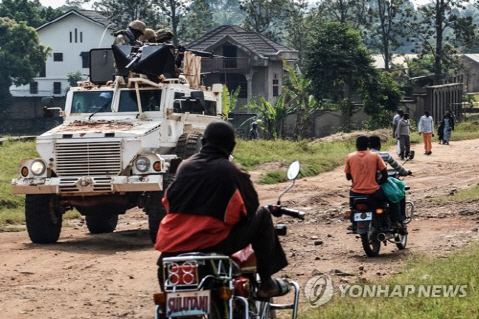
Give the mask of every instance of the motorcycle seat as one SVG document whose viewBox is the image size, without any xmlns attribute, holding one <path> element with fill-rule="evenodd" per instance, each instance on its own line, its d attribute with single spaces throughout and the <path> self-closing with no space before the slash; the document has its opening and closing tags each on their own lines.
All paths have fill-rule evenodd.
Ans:
<svg viewBox="0 0 479 319">
<path fill-rule="evenodd" d="M 359 204 L 366 204 L 369 209 L 384 208 L 387 206 L 387 202 L 379 202 L 371 198 L 366 193 L 365 195 L 357 196 L 352 196 L 350 197 L 351 201 L 352 209 L 356 209 L 354 208 Z"/>
<path fill-rule="evenodd" d="M 241 273 L 252 273 L 256 272 L 256 265 L 257 263 L 254 251 L 253 251 L 251 245 L 244 249 L 235 253 L 231 256 L 231 259 L 239 266 Z"/>
</svg>

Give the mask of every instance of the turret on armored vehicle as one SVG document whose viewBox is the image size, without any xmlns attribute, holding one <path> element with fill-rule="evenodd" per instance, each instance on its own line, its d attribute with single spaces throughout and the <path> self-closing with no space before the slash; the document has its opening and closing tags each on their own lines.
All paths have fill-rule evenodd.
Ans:
<svg viewBox="0 0 479 319">
<path fill-rule="evenodd" d="M 61 111 L 64 120 L 63 124 L 37 137 L 36 144 L 40 158 L 22 160 L 19 166 L 19 178 L 12 180 L 13 194 L 26 194 L 25 212 L 27 229 L 31 240 L 36 243 L 52 243 L 58 240 L 61 229 L 63 213 L 75 207 L 85 218 L 90 233 L 114 232 L 119 215 L 134 207 L 142 207 L 148 216 L 150 235 L 154 241 L 161 220 L 165 213 L 161 200 L 163 191 L 174 177 L 174 172 L 180 161 L 199 151 L 203 131 L 210 122 L 221 120 L 221 83 L 207 89 L 199 85 L 199 58 L 194 57 L 188 60 L 197 62 L 195 67 L 185 65 L 185 68 L 196 70 L 197 74 L 180 75 L 175 64 L 175 48 L 167 44 L 154 45 L 128 46 L 113 45 L 112 49 L 95 49 L 91 51 L 90 80 L 70 89 L 67 94 L 65 107 Z M 48 112 L 55 111 L 52 99 L 48 97 L 45 102 Z"/>
</svg>

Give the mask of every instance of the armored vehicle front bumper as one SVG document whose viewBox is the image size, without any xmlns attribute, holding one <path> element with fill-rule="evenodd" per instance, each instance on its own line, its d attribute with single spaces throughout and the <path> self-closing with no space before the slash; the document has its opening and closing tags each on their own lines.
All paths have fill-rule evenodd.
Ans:
<svg viewBox="0 0 479 319">
<path fill-rule="evenodd" d="M 64 196 L 76 196 L 99 195 L 118 193 L 150 191 L 158 191 L 162 190 L 163 180 L 163 175 L 149 175 L 145 176 L 96 176 L 68 177 L 54 177 L 50 178 L 40 177 L 20 178 L 12 180 L 12 192 L 15 194 L 56 194 Z"/>
</svg>

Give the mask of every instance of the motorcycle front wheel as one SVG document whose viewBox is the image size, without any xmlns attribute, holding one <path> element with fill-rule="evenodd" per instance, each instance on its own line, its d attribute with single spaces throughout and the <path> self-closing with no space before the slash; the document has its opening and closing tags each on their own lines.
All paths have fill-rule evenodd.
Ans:
<svg viewBox="0 0 479 319">
<path fill-rule="evenodd" d="M 363 248 L 365 252 L 368 257 L 375 257 L 379 254 L 381 242 L 373 235 L 372 236 L 368 233 L 364 234 L 361 234 L 361 240 Z"/>
</svg>

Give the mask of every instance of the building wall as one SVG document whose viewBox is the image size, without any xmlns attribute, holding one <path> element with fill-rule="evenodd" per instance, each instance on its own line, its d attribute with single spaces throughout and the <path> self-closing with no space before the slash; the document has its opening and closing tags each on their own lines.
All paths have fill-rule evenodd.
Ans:
<svg viewBox="0 0 479 319">
<path fill-rule="evenodd" d="M 64 96 L 67 88 L 69 84 L 67 80 L 67 73 L 79 71 L 88 77 L 89 73 L 89 69 L 82 66 L 82 61 L 81 52 L 89 52 L 91 48 L 109 47 L 113 41 L 113 36 L 110 29 L 105 32 L 105 27 L 72 13 L 66 17 L 37 31 L 40 39 L 40 43 L 51 48 L 51 53 L 46 62 L 46 77 L 37 77 L 34 81 L 38 82 L 38 94 L 30 94 L 30 85 L 26 85 L 18 87 L 12 87 L 11 92 L 13 96 L 49 96 L 53 95 L 53 82 L 61 82 L 61 93 L 55 96 Z M 54 60 L 54 53 L 63 53 L 63 61 L 59 62 Z M 75 39 L 75 29 L 76 31 L 76 42 Z M 100 42 L 103 35 L 103 41 Z M 70 40 L 70 32 L 71 34 L 71 43 Z"/>
<path fill-rule="evenodd" d="M 470 58 L 463 57 L 464 69 L 466 80 L 466 84 L 465 88 L 467 93 L 478 92 L 479 92 L 479 64 L 469 59 Z"/>
<path fill-rule="evenodd" d="M 8 116 L 0 119 L 0 135 L 38 135 L 62 123 L 62 118 L 45 118 L 40 97 L 18 97 L 14 99 L 14 104 L 7 108 L 6 113 Z M 63 107 L 65 103 L 65 97 L 55 98 L 55 106 Z"/>
</svg>

